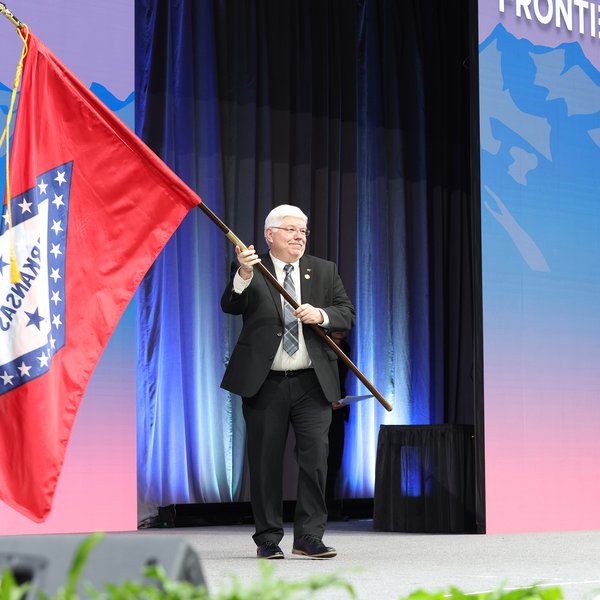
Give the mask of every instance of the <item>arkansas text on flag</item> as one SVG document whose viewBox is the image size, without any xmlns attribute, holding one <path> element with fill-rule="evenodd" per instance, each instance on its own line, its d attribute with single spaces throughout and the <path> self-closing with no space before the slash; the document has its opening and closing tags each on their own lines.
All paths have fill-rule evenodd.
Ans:
<svg viewBox="0 0 600 600">
<path fill-rule="evenodd" d="M 8 229 L 8 205 L 4 203 L 0 225 L 0 499 L 38 523 L 48 517 L 73 422 L 82 396 L 97 361 L 119 319 L 148 268 L 190 208 L 201 200 L 148 149 L 143 143 L 63 66 L 39 40 L 30 35 L 11 153 L 11 204 L 12 230 Z M 21 281 L 11 284 L 9 259 L 11 244 L 15 251 Z"/>
<path fill-rule="evenodd" d="M 0 395 L 5 393 L 49 371 L 51 358 L 65 344 L 65 284 L 66 228 L 68 220 L 69 194 L 72 166 L 71 162 L 41 175 L 34 187 L 11 201 L 13 232 L 13 240 L 18 241 L 20 257 L 26 257 L 19 263 L 20 281 L 11 285 L 9 275 L 10 263 L 3 259 L 10 256 L 7 206 L 4 207 L 3 219 L 0 228 Z"/>
</svg>

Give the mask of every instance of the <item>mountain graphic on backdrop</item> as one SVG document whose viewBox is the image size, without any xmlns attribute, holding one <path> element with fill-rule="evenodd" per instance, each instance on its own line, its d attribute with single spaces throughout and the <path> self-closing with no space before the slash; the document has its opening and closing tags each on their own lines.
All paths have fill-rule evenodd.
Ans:
<svg viewBox="0 0 600 600">
<path fill-rule="evenodd" d="M 481 125 L 481 150 L 495 155 L 515 149 L 521 158 L 530 166 L 543 160 L 556 161 L 561 154 L 555 146 L 558 140 L 554 134 L 557 128 L 567 127 L 566 139 L 583 144 L 585 148 L 600 156 L 600 74 L 584 54 L 578 43 L 563 44 L 555 48 L 536 46 L 527 40 L 514 38 L 502 25 L 498 25 L 492 33 L 480 46 L 480 87 L 483 93 L 480 113 Z M 533 155 L 527 160 L 525 154 Z"/>
<path fill-rule="evenodd" d="M 548 260 L 547 248 L 556 244 L 561 234 L 553 223 L 541 223 L 539 215 L 552 215 L 564 210 L 559 203 L 568 203 L 571 208 L 560 225 L 574 228 L 584 234 L 590 215 L 585 204 L 596 195 L 600 180 L 600 73 L 587 58 L 578 43 L 566 43 L 554 48 L 535 45 L 525 39 L 517 39 L 499 24 L 480 46 L 480 129 L 482 202 L 487 212 L 505 231 L 524 262 L 534 271 L 550 271 L 556 259 Z M 547 210 L 540 211 L 540 202 Z"/>
<path fill-rule="evenodd" d="M 105 87 L 101 83 L 93 82 L 90 87 L 90 90 L 112 111 L 116 113 L 125 109 L 129 106 L 132 106 L 134 101 L 134 92 L 131 92 L 126 99 L 122 101 L 117 98 Z"/>
</svg>

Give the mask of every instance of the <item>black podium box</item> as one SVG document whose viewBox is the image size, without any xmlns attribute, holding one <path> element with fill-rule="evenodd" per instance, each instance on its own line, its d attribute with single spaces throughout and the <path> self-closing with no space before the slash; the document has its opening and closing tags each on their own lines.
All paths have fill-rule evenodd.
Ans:
<svg viewBox="0 0 600 600">
<path fill-rule="evenodd" d="M 473 425 L 431 425 L 419 426 L 381 425 L 378 440 L 374 504 L 374 528 L 383 531 L 446 533 L 475 533 L 474 430 Z"/>
</svg>

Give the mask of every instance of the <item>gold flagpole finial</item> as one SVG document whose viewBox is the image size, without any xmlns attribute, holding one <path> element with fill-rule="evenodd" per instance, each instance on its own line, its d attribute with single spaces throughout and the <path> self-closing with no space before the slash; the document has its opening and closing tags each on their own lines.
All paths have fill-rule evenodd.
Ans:
<svg viewBox="0 0 600 600">
<path fill-rule="evenodd" d="M 7 19 L 11 21 L 16 27 L 20 29 L 25 25 L 21 21 L 14 16 L 14 15 L 7 7 L 4 3 L 0 2 L 0 14 L 4 15 Z"/>
</svg>

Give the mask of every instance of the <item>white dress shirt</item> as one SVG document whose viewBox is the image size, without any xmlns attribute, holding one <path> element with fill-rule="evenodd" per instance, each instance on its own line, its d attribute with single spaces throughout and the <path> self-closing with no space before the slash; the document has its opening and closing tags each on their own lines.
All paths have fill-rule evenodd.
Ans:
<svg viewBox="0 0 600 600">
<path fill-rule="evenodd" d="M 303 334 L 302 322 L 299 322 L 298 335 L 299 349 L 291 356 L 283 350 L 283 336 L 273 361 L 272 370 L 282 371 L 289 370 L 298 370 L 312 367 L 312 363 L 308 354 Z M 299 260 L 292 263 L 286 263 L 276 258 L 270 254 L 275 270 L 275 276 L 283 288 L 285 276 L 284 265 L 291 264 L 294 268 L 291 274 L 296 293 L 296 300 L 298 304 L 302 304 L 301 295 L 301 282 L 299 264 Z M 234 292 L 240 294 L 249 286 L 253 276 L 246 280 L 241 277 L 238 270 L 234 276 L 233 285 Z M 322 327 L 327 327 L 329 320 L 328 316 L 325 311 L 319 308 L 324 320 L 321 324 Z M 281 295 L 282 309 L 283 310 L 284 299 Z"/>
</svg>

